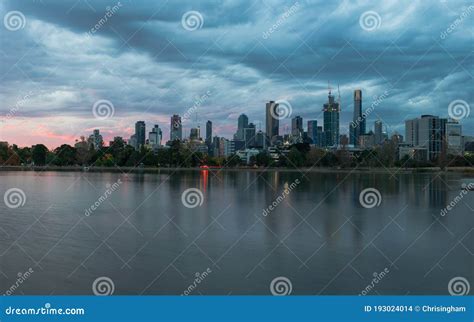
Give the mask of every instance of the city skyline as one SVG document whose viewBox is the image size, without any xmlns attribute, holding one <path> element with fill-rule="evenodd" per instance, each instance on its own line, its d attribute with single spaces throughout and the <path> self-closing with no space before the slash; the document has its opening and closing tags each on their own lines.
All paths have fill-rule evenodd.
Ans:
<svg viewBox="0 0 474 322">
<path fill-rule="evenodd" d="M 202 2 L 183 6 L 122 2 L 118 5 L 99 1 L 89 4 L 78 2 L 73 7 L 60 1 L 19 3 L 4 0 L 0 7 L 2 16 L 15 9 L 25 16 L 24 28 L 13 31 L 2 26 L 0 33 L 4 44 L 1 72 L 0 139 L 24 146 L 43 143 L 52 148 L 64 143 L 73 144 L 77 138 L 99 128 L 106 142 L 117 136 L 128 137 L 133 134 L 136 120 L 143 120 L 150 125 L 159 124 L 165 141 L 169 139 L 169 117 L 179 113 L 183 118 L 183 137 L 198 121 L 204 130 L 206 120 L 213 120 L 213 133 L 232 139 L 239 114 L 246 113 L 250 122 L 264 129 L 265 119 L 261 106 L 270 100 L 285 100 L 291 103 L 293 115 L 280 121 L 280 132 L 291 131 L 291 118 L 297 116 L 323 124 L 322 105 L 327 101 L 328 79 L 334 90 L 339 83 L 341 96 L 340 134 L 349 134 L 349 124 L 353 119 L 353 90 L 360 89 L 364 92 L 363 111 L 382 96 L 380 103 L 367 119 L 367 129 L 380 118 L 389 131 L 404 134 L 404 121 L 427 113 L 447 118 L 449 103 L 461 99 L 473 107 L 473 98 L 468 86 L 472 81 L 470 52 L 464 44 L 471 28 L 463 21 L 452 30 L 446 31 L 454 20 L 473 13 L 468 2 L 410 3 L 407 10 L 394 1 L 378 6 L 359 4 L 295 3 L 291 7 L 282 2 L 271 10 L 263 4 L 227 3 L 228 7 Z M 182 15 L 191 10 L 197 10 L 203 17 L 201 27 L 191 32 L 182 26 Z M 97 118 L 92 114 L 94 103 L 106 99 L 114 105 L 113 115 L 105 119 Z M 377 28 L 367 31 L 359 21 L 366 11 L 376 11 L 380 17 Z M 93 32 L 89 32 L 105 14 L 107 4 L 117 8 L 110 19 Z M 462 120 L 464 135 L 474 135 L 473 118 L 468 116 Z M 129 42 L 131 25 L 139 23 L 144 25 Z M 324 16 L 331 17 L 331 25 L 325 24 Z M 226 11 L 241 13 L 235 17 Z M 437 22 L 431 21 L 430 16 L 437 16 Z M 189 109 L 193 112 L 183 117 Z"/>
</svg>

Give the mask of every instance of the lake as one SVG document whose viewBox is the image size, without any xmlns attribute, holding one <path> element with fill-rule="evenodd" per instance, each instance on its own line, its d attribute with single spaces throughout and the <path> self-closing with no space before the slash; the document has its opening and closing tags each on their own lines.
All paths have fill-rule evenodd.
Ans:
<svg viewBox="0 0 474 322">
<path fill-rule="evenodd" d="M 0 243 L 0 292 L 10 294 L 92 294 L 96 293 L 189 295 L 269 295 L 273 293 L 339 295 L 449 294 L 448 285 L 452 279 L 461 277 L 473 284 L 474 224 L 474 191 L 462 190 L 462 185 L 474 180 L 460 173 L 342 173 L 308 173 L 277 171 L 180 171 L 164 170 L 158 173 L 30 172 L 0 171 Z"/>
</svg>

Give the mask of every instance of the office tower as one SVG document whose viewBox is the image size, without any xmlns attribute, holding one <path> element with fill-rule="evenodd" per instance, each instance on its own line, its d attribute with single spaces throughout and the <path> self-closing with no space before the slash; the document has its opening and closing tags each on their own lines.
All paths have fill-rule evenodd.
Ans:
<svg viewBox="0 0 474 322">
<path fill-rule="evenodd" d="M 162 132 L 160 128 L 159 129 L 159 125 L 155 124 L 150 133 L 149 131 L 149 145 L 154 149 L 156 149 L 161 146 L 162 134 Z"/>
<path fill-rule="evenodd" d="M 244 140 L 244 129 L 247 128 L 248 128 L 248 118 L 245 114 L 241 114 L 238 119 L 238 127 L 237 131 L 234 136 L 234 139 L 239 140 Z"/>
<path fill-rule="evenodd" d="M 250 123 L 247 128 L 244 129 L 244 136 L 245 148 L 250 148 L 255 146 L 256 127 L 255 126 L 253 123 Z"/>
<path fill-rule="evenodd" d="M 292 120 L 292 136 L 302 137 L 303 131 L 303 121 L 302 117 L 298 116 L 295 116 Z"/>
<path fill-rule="evenodd" d="M 365 117 L 362 113 L 362 91 L 359 89 L 354 91 L 354 102 L 353 123 L 352 121 L 349 128 L 350 134 L 350 144 L 357 146 L 359 141 L 358 137 L 366 133 L 366 122 Z"/>
<path fill-rule="evenodd" d="M 279 134 L 279 128 L 278 109 L 278 104 L 273 101 L 269 101 L 266 105 L 266 136 L 267 146 L 271 146 L 273 138 L 278 136 Z"/>
<path fill-rule="evenodd" d="M 100 133 L 99 129 L 94 129 L 93 132 L 94 133 L 90 135 L 89 140 L 89 145 L 93 145 L 91 146 L 95 149 L 93 150 L 98 150 L 103 147 L 103 138 L 101 134 Z"/>
<path fill-rule="evenodd" d="M 458 121 L 453 119 L 449 119 L 446 124 L 446 135 L 447 153 L 454 155 L 463 155 L 464 148 L 462 132 L 462 125 Z"/>
<path fill-rule="evenodd" d="M 317 126 L 317 144 L 315 144 L 319 147 L 323 147 L 325 143 L 325 138 L 323 128 L 322 126 Z"/>
<path fill-rule="evenodd" d="M 323 108 L 324 128 L 324 140 L 325 138 L 324 146 L 330 147 L 333 146 L 337 146 L 339 143 L 339 122 L 340 106 L 338 102 L 335 102 L 335 97 L 331 94 L 331 90 L 329 90 L 328 98 L 328 102 L 324 104 Z"/>
<path fill-rule="evenodd" d="M 446 138 L 446 127 L 447 119 L 439 118 L 438 116 L 428 115 L 422 115 L 421 118 L 406 121 L 405 126 L 406 135 L 405 135 L 407 144 L 414 147 L 421 147 L 426 149 L 428 159 L 435 162 L 442 152 L 445 136 Z"/>
<path fill-rule="evenodd" d="M 136 151 L 137 149 L 137 143 L 136 136 L 134 133 L 132 136 L 131 134 L 130 140 L 129 138 L 128 144 L 134 148 Z"/>
<path fill-rule="evenodd" d="M 135 134 L 137 142 L 137 148 L 138 150 L 141 146 L 145 145 L 145 130 L 146 130 L 144 121 L 137 121 L 135 125 Z"/>
<path fill-rule="evenodd" d="M 265 148 L 265 135 L 260 129 L 256 134 L 255 143 L 255 147 L 258 148 Z"/>
<path fill-rule="evenodd" d="M 171 117 L 170 128 L 170 141 L 178 140 L 182 140 L 182 126 L 181 117 L 178 115 L 174 115 Z"/>
<path fill-rule="evenodd" d="M 205 142 L 210 148 L 212 141 L 212 123 L 209 119 L 206 123 L 206 138 Z"/>
<path fill-rule="evenodd" d="M 383 141 L 382 123 L 380 120 L 376 120 L 374 124 L 374 128 L 375 144 L 378 145 L 382 143 Z"/>
<path fill-rule="evenodd" d="M 196 128 L 191 128 L 190 133 L 190 140 L 199 140 L 201 139 L 200 132 L 200 128 L 199 126 Z"/>
<path fill-rule="evenodd" d="M 318 143 L 317 128 L 318 128 L 317 124 L 317 120 L 309 120 L 307 123 L 307 135 L 312 142 L 312 144 L 317 145 Z"/>
</svg>

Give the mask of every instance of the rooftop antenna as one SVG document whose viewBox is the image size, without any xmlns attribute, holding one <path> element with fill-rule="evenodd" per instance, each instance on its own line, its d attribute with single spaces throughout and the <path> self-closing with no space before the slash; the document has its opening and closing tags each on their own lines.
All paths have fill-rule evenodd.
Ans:
<svg viewBox="0 0 474 322">
<path fill-rule="evenodd" d="M 330 96 L 331 94 L 331 89 L 329 79 L 328 81 L 328 90 Z"/>
</svg>

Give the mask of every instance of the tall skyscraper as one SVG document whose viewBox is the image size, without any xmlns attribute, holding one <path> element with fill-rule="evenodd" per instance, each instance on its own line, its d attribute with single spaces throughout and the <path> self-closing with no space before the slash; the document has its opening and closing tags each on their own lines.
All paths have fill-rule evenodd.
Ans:
<svg viewBox="0 0 474 322">
<path fill-rule="evenodd" d="M 314 145 L 318 145 L 317 127 L 317 120 L 309 120 L 307 123 L 307 134 L 308 136 L 311 140 Z"/>
<path fill-rule="evenodd" d="M 446 135 L 447 153 L 454 155 L 463 155 L 464 146 L 463 145 L 462 126 L 457 120 L 449 119 L 446 125 Z"/>
<path fill-rule="evenodd" d="M 255 126 L 253 123 L 250 123 L 247 128 L 244 129 L 244 134 L 245 148 L 250 148 L 255 146 L 256 127 Z"/>
<path fill-rule="evenodd" d="M 205 142 L 210 148 L 212 141 L 212 123 L 209 119 L 206 123 L 206 138 Z"/>
<path fill-rule="evenodd" d="M 243 114 L 241 114 L 238 119 L 238 127 L 237 131 L 234 136 L 234 139 L 239 140 L 244 140 L 244 129 L 248 128 L 248 119 L 247 115 Z"/>
<path fill-rule="evenodd" d="M 162 132 L 160 128 L 159 129 L 159 125 L 155 124 L 150 133 L 149 131 L 149 145 L 154 149 L 155 149 L 161 146 L 162 134 Z"/>
<path fill-rule="evenodd" d="M 143 121 L 137 121 L 135 125 L 135 134 L 137 142 L 137 148 L 141 148 L 140 147 L 145 145 L 146 134 L 146 129 L 145 122 Z"/>
<path fill-rule="evenodd" d="M 199 140 L 201 139 L 200 132 L 200 128 L 199 126 L 196 128 L 191 128 L 190 133 L 190 140 Z"/>
<path fill-rule="evenodd" d="M 178 115 L 174 115 L 171 117 L 170 128 L 170 141 L 178 140 L 182 140 L 182 126 L 181 117 Z"/>
<path fill-rule="evenodd" d="M 377 145 L 381 144 L 383 140 L 383 136 L 382 123 L 380 120 L 376 120 L 374 124 L 374 128 L 375 144 Z"/>
<path fill-rule="evenodd" d="M 328 103 L 325 103 L 323 107 L 324 131 L 325 142 L 324 146 L 335 146 L 339 144 L 339 122 L 340 106 L 338 102 L 335 102 L 335 97 L 331 94 L 331 90 L 329 90 L 328 99 Z"/>
<path fill-rule="evenodd" d="M 358 89 L 354 91 L 354 104 L 353 121 L 350 125 L 349 129 L 350 133 L 350 144 L 357 146 L 359 145 L 359 136 L 366 134 L 366 122 L 365 118 L 362 113 L 362 90 Z"/>
<path fill-rule="evenodd" d="M 303 128 L 303 118 L 300 116 L 295 116 L 292 120 L 292 136 L 302 137 L 304 131 Z"/>
<path fill-rule="evenodd" d="M 269 101 L 266 105 L 266 128 L 267 146 L 271 146 L 272 144 L 272 140 L 273 138 L 278 136 L 279 134 L 279 128 L 278 109 L 278 104 L 274 101 Z"/>
<path fill-rule="evenodd" d="M 98 150 L 103 147 L 103 138 L 101 134 L 100 133 L 99 129 L 94 129 L 92 135 L 90 135 L 89 140 L 89 144 L 93 146 L 94 150 Z"/>
<path fill-rule="evenodd" d="M 430 160 L 435 162 L 442 152 L 444 141 L 446 137 L 446 129 L 447 119 L 441 118 L 431 115 L 422 115 L 421 118 L 405 121 L 405 131 L 406 143 L 414 147 L 421 147 L 426 148 L 429 161 Z"/>
</svg>

